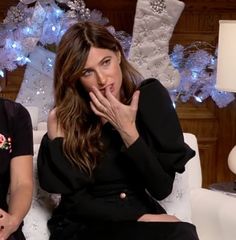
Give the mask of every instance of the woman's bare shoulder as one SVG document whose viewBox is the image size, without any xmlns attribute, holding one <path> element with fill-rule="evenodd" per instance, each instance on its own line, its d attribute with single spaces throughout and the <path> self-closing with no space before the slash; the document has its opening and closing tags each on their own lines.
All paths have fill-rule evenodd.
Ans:
<svg viewBox="0 0 236 240">
<path fill-rule="evenodd" d="M 64 136 L 61 129 L 59 124 L 58 121 L 56 111 L 58 110 L 55 108 L 53 109 L 49 112 L 47 125 L 48 129 L 48 137 L 52 140 L 57 137 L 62 137 Z"/>
</svg>

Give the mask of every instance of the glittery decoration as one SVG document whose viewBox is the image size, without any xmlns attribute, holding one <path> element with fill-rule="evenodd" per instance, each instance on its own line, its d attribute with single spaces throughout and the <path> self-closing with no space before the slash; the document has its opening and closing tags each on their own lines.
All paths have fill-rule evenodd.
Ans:
<svg viewBox="0 0 236 240">
<path fill-rule="evenodd" d="M 162 14 L 164 12 L 166 12 L 166 5 L 165 0 L 152 0 L 151 2 L 150 0 L 150 4 L 152 11 L 154 11 L 155 13 Z"/>
<path fill-rule="evenodd" d="M 178 70 L 172 66 L 169 56 L 169 42 L 173 33 L 173 30 L 178 19 L 184 7 L 184 3 L 173 0 L 168 0 L 168 9 L 165 1 L 138 0 L 136 6 L 135 18 L 132 36 L 133 38 L 129 55 L 129 59 L 137 68 L 144 78 L 149 78 L 150 76 L 159 80 L 162 84 L 162 85 L 168 89 L 173 89 L 178 86 L 180 77 L 179 78 Z M 166 13 L 164 14 L 158 14 L 156 13 Z"/>
<path fill-rule="evenodd" d="M 7 23 L 13 22 L 14 23 L 18 23 L 23 21 L 25 16 L 25 14 L 23 10 L 18 6 L 14 6 L 10 7 L 10 8 L 7 13 L 7 17 L 2 21 L 6 24 Z"/>
<path fill-rule="evenodd" d="M 26 106 L 39 106 L 39 121 L 47 121 L 48 114 L 53 105 L 53 67 L 55 60 L 55 54 L 41 47 L 36 47 L 34 51 L 30 54 L 29 58 L 31 61 L 27 66 L 25 72 L 23 81 L 17 97 L 16 101 L 21 103 Z"/>
<path fill-rule="evenodd" d="M 33 3 L 37 1 L 35 0 L 20 0 L 21 3 L 22 1 L 22 3 L 27 5 Z"/>
<path fill-rule="evenodd" d="M 73 18 L 77 16 L 78 14 L 81 19 L 89 19 L 90 17 L 90 10 L 88 8 L 87 9 L 83 0 L 72 0 L 67 2 L 68 7 L 72 10 L 67 13 L 67 16 L 69 16 Z"/>
<path fill-rule="evenodd" d="M 129 50 L 131 45 L 132 37 L 127 33 L 123 31 L 116 31 L 114 27 L 112 26 L 108 26 L 107 29 L 110 33 L 114 35 L 114 36 L 120 43 L 126 56 L 127 58 L 128 56 Z"/>
<path fill-rule="evenodd" d="M 89 20 L 100 23 L 104 25 L 108 23 L 108 19 L 102 17 L 102 13 L 97 10 L 90 11 L 86 9 L 84 1 L 76 0 L 61 0 L 57 2 L 68 4 L 70 10 L 65 12 L 57 6 L 53 0 L 23 0 L 15 7 L 11 7 L 4 23 L 0 25 L 0 74 L 2 77 L 4 70 L 13 71 L 19 66 L 29 63 L 29 67 L 38 68 L 34 71 L 28 71 L 22 83 L 22 87 L 18 97 L 24 105 L 38 105 L 43 104 L 40 108 L 41 112 L 41 119 L 45 119 L 52 104 L 52 99 L 47 96 L 52 97 L 52 79 L 51 75 L 53 71 L 54 60 L 52 56 L 45 53 L 41 61 L 35 65 L 31 54 L 39 44 L 45 46 L 50 43 L 57 44 L 61 37 L 69 26 L 79 19 L 90 17 Z M 166 54 L 168 51 L 168 39 L 171 35 L 173 28 L 171 20 L 167 12 L 164 20 L 160 13 L 166 11 L 165 1 L 142 1 L 147 4 L 150 4 L 153 10 L 152 14 L 156 17 L 157 22 L 153 25 L 147 18 L 140 27 L 140 38 L 135 38 L 132 43 L 135 54 L 133 56 L 133 64 L 137 67 L 142 66 L 146 70 L 145 74 L 162 79 L 168 86 L 172 86 L 176 81 L 180 77 L 180 84 L 172 90 L 169 90 L 171 97 L 174 101 L 181 101 L 185 102 L 193 98 L 197 101 L 201 102 L 210 97 L 214 100 L 219 107 L 224 107 L 234 100 L 233 93 L 217 91 L 215 88 L 217 54 L 217 48 L 213 55 L 212 46 L 203 42 L 195 42 L 185 47 L 177 44 L 170 56 Z M 112 27 L 108 28 L 112 33 L 121 43 L 127 56 L 130 49 L 131 37 L 123 31 L 118 32 Z M 170 57 L 175 70 L 171 69 L 168 58 Z M 66 14 L 69 12 L 74 14 L 74 20 Z M 156 30 L 159 37 L 151 39 L 151 35 L 155 35 Z M 140 12 L 139 17 L 144 17 L 145 12 Z M 35 3 L 34 7 L 27 7 L 31 3 Z M 151 65 L 146 61 L 147 57 L 151 61 Z M 150 49 L 154 46 L 154 52 Z M 180 76 L 176 74 L 179 70 Z M 147 46 L 143 45 L 148 42 Z"/>
<path fill-rule="evenodd" d="M 73 24 L 78 21 L 88 20 L 104 25 L 108 23 L 108 19 L 103 17 L 101 12 L 95 9 L 91 11 L 86 7 L 84 1 L 80 0 L 72 0 L 68 1 L 64 0 L 56 1 L 68 5 L 69 10 L 61 9 L 54 0 L 20 0 L 17 6 L 9 9 L 7 18 L 3 24 L 0 24 L 0 75 L 3 75 L 3 70 L 14 71 L 18 66 L 27 65 L 23 81 L 16 100 L 26 106 L 30 106 L 34 105 L 39 107 L 39 121 L 46 121 L 49 111 L 53 105 L 53 78 L 54 54 L 46 49 L 47 45 L 52 44 L 57 45 L 66 30 Z M 120 42 L 127 56 L 131 42 L 131 36 L 124 32 L 116 32 L 113 27 L 113 34 Z"/>
<path fill-rule="evenodd" d="M 41 62 L 42 66 L 42 70 L 43 70 L 48 73 L 51 73 L 53 71 L 54 61 L 56 60 L 50 57 L 47 57 L 46 60 Z"/>
<path fill-rule="evenodd" d="M 70 1 L 72 10 L 65 11 L 58 6 L 54 0 L 22 0 L 15 6 L 10 8 L 4 23 L 0 24 L 0 69 L 6 69 L 10 71 L 15 70 L 17 67 L 27 63 L 27 57 L 34 49 L 38 45 L 46 46 L 50 44 L 58 44 L 62 36 L 70 26 L 79 20 L 87 19 L 91 17 L 91 21 L 97 22 L 103 25 L 107 24 L 108 20 L 102 16 L 102 12 L 93 10 L 91 13 L 85 6 L 84 1 L 78 0 Z M 69 12 L 74 12 L 74 18 L 66 14 Z M 69 1 L 63 1 L 66 5 Z M 28 4 L 34 4 L 33 7 Z"/>
<path fill-rule="evenodd" d="M 174 90 L 169 92 L 173 101 L 178 101 L 187 102 L 192 98 L 198 102 L 202 102 L 210 96 L 219 108 L 225 107 L 235 99 L 234 94 L 229 92 L 220 91 L 215 88 L 216 76 L 217 53 L 217 49 L 213 46 L 208 43 L 197 41 L 199 42 L 194 42 L 189 45 L 184 47 L 180 45 L 176 45 L 173 50 L 171 54 L 171 60 L 174 66 L 179 70 L 180 74 L 180 83 L 178 87 Z"/>
<path fill-rule="evenodd" d="M 70 0 L 57 0 L 57 2 L 62 3 L 66 3 Z"/>
</svg>

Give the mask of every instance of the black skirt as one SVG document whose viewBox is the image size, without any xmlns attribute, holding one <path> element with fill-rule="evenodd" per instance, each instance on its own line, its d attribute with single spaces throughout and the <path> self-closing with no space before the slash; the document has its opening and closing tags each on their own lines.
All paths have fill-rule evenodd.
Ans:
<svg viewBox="0 0 236 240">
<path fill-rule="evenodd" d="M 50 240 L 95 240 L 132 240 L 130 239 L 139 240 L 199 240 L 196 230 L 195 226 L 189 223 L 185 222 L 137 222 L 133 221 L 117 222 L 104 222 L 100 223 L 98 222 L 90 224 L 83 225 L 81 224 L 69 222 L 60 224 L 56 227 L 50 229 L 51 233 Z"/>
</svg>

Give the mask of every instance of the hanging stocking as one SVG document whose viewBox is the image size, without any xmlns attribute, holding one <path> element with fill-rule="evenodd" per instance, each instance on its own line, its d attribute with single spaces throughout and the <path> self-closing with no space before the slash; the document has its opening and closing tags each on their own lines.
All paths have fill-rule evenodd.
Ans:
<svg viewBox="0 0 236 240">
<path fill-rule="evenodd" d="M 177 0 L 138 0 L 137 2 L 134 25 L 132 42 L 129 55 L 129 59 L 145 78 L 153 77 L 158 79 L 166 88 L 171 89 L 176 88 L 179 83 L 179 74 L 178 70 L 174 68 L 170 62 L 169 53 L 169 41 L 172 35 L 175 26 L 184 8 L 184 3 Z"/>
<path fill-rule="evenodd" d="M 18 94 L 16 101 L 19 102 L 25 106 L 35 106 L 39 107 L 39 121 L 46 121 L 48 114 L 50 110 L 53 106 L 53 67 L 55 58 L 55 54 L 49 51 L 42 47 L 37 46 L 34 51 L 30 55 L 30 63 L 27 65 L 21 87 Z"/>
</svg>

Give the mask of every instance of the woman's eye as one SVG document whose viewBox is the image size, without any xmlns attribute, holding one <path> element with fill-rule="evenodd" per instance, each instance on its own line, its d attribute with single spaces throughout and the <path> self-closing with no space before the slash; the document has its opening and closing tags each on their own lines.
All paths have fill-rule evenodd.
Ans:
<svg viewBox="0 0 236 240">
<path fill-rule="evenodd" d="M 110 64 L 111 60 L 109 59 L 107 59 L 103 61 L 103 65 L 106 66 Z"/>
<path fill-rule="evenodd" d="M 85 70 L 87 71 L 83 71 L 82 74 L 83 77 L 89 76 L 91 74 L 91 70 Z"/>
</svg>

